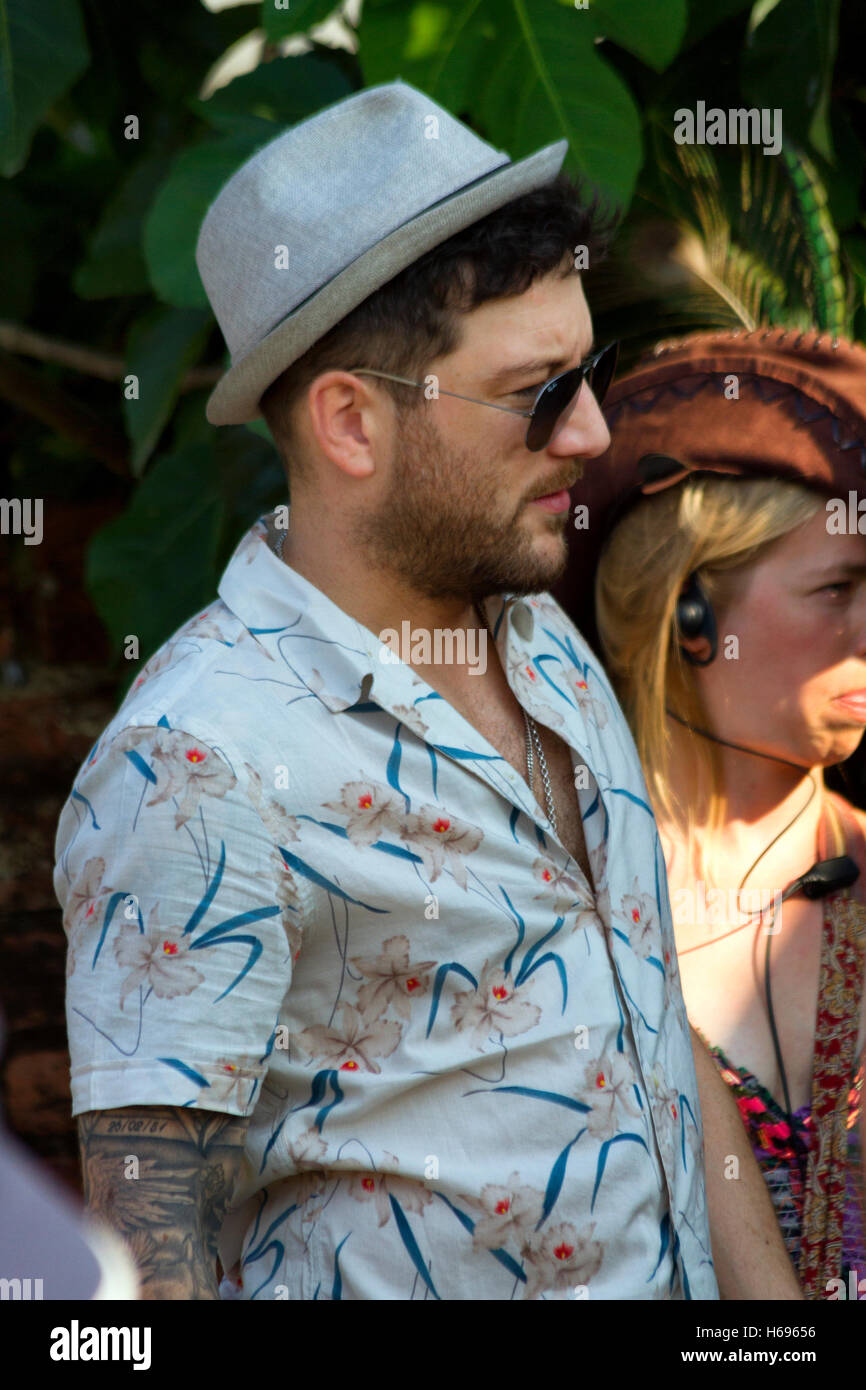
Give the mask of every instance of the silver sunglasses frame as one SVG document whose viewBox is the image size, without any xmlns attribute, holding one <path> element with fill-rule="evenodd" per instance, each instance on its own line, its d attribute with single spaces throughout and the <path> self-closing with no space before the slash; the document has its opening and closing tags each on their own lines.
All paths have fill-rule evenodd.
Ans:
<svg viewBox="0 0 866 1390">
<path fill-rule="evenodd" d="M 520 416 L 531 420 L 544 393 L 561 377 L 568 373 L 562 372 L 551 378 L 540 387 L 532 407 L 529 411 L 505 406 L 445 390 L 437 385 L 437 394 L 449 396 L 469 402 L 483 405 Z M 426 388 L 427 382 L 420 382 L 374 369 L 359 368 L 347 369 L 357 375 L 372 375 L 418 388 Z M 600 349 L 580 364 L 584 369 L 584 375 L 573 400 L 577 397 L 584 383 L 588 380 L 589 374 L 604 354 L 616 344 L 612 342 Z"/>
</svg>

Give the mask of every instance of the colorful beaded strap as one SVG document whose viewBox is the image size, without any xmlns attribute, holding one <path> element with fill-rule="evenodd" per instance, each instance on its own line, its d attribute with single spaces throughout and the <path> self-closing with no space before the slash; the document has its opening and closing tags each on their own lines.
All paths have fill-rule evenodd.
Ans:
<svg viewBox="0 0 866 1390">
<path fill-rule="evenodd" d="M 807 1299 L 825 1298 L 829 1279 L 840 1277 L 842 1265 L 843 1222 L 846 1194 L 848 1105 L 851 1081 L 856 1069 L 856 1048 L 860 1019 L 866 934 L 866 905 L 851 898 L 847 888 L 828 897 L 824 919 L 812 1085 L 812 1117 L 816 1138 L 809 1158 L 799 1268 L 799 1277 Z M 861 868 L 860 893 L 866 891 L 866 848 L 860 827 L 846 807 L 843 812 L 846 827 L 843 831 L 837 806 L 828 796 L 825 802 L 839 856 L 849 852 Z M 822 818 L 818 848 L 820 858 L 828 857 L 826 819 Z"/>
</svg>

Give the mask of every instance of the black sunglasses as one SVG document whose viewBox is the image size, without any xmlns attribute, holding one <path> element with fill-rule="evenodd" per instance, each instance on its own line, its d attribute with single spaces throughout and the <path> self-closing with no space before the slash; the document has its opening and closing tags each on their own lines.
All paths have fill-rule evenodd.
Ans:
<svg viewBox="0 0 866 1390">
<path fill-rule="evenodd" d="M 586 378 L 599 404 L 603 401 L 614 377 L 620 344 L 616 341 L 599 350 L 576 367 L 553 378 L 542 386 L 530 411 L 505 406 L 437 388 L 439 393 L 522 416 L 529 419 L 525 442 L 527 449 L 535 453 L 545 447 L 553 436 L 563 416 L 568 412 Z M 354 368 L 353 372 L 358 375 L 373 375 L 423 388 L 426 384 L 372 369 Z"/>
<path fill-rule="evenodd" d="M 619 342 L 613 342 L 600 350 L 573 369 L 553 378 L 542 387 L 530 412 L 520 412 L 530 417 L 525 446 L 534 453 L 545 447 L 553 436 L 560 421 L 572 405 L 586 378 L 598 403 L 601 404 L 613 380 L 618 356 Z"/>
</svg>

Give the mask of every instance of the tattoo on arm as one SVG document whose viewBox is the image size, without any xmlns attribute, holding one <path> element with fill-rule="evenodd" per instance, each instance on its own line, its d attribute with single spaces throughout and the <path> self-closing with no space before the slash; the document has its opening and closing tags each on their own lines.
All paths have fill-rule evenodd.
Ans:
<svg viewBox="0 0 866 1390">
<path fill-rule="evenodd" d="M 85 1201 L 89 1210 L 109 1223 L 127 1243 L 140 1271 L 142 1299 L 218 1299 L 217 1244 L 219 1233 L 241 1163 L 249 1118 L 183 1107 L 139 1106 L 83 1113 L 77 1117 Z"/>
</svg>

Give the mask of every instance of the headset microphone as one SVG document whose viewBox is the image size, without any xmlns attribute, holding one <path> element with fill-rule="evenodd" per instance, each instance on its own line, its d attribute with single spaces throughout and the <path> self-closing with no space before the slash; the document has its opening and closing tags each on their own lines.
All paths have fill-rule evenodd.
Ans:
<svg viewBox="0 0 866 1390">
<path fill-rule="evenodd" d="M 792 882 L 784 891 L 781 898 L 783 902 L 800 891 L 811 900 L 822 898 L 839 889 L 851 886 L 859 876 L 860 871 L 855 861 L 849 855 L 818 861 L 809 871 Z"/>
</svg>

